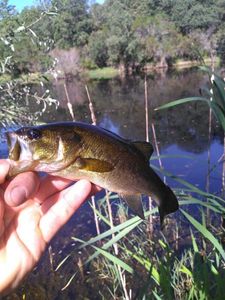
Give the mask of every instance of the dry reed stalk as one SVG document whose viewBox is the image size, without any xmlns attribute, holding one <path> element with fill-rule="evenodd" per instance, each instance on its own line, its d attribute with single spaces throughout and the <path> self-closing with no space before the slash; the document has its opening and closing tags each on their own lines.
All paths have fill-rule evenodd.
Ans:
<svg viewBox="0 0 225 300">
<path fill-rule="evenodd" d="M 207 159 L 208 171 L 206 179 L 206 191 L 209 192 L 210 188 L 210 163 L 211 159 L 210 148 L 211 141 L 212 125 L 212 111 L 210 107 L 209 110 L 209 120 L 208 137 L 208 150 Z M 206 208 L 206 214 L 207 218 L 206 219 L 206 224 L 209 225 L 210 223 L 210 212 L 209 208 Z M 210 100 L 213 101 L 213 90 L 211 87 L 210 91 L 211 95 Z M 214 76 L 212 73 L 211 80 L 211 84 L 213 85 Z M 212 71 L 214 70 L 214 66 L 212 64 Z"/>
<path fill-rule="evenodd" d="M 51 268 L 51 269 L 54 273 L 53 259 L 52 247 L 51 244 L 48 248 L 49 259 Z"/>
<path fill-rule="evenodd" d="M 175 249 L 178 250 L 179 248 L 179 227 L 177 222 L 176 220 L 175 231 Z"/>
<path fill-rule="evenodd" d="M 149 142 L 149 114 L 148 99 L 148 94 L 147 81 L 146 74 L 145 77 L 145 83 L 144 81 L 145 89 L 145 117 L 146 133 L 146 141 Z"/>
<path fill-rule="evenodd" d="M 89 108 L 91 115 L 92 124 L 95 125 L 96 125 L 96 118 L 95 116 L 93 104 L 89 93 L 87 85 L 85 85 L 85 87 L 89 103 Z M 93 195 L 91 198 L 92 205 L 94 209 L 94 218 L 96 227 L 96 231 L 99 236 L 100 233 L 100 228 L 98 218 L 96 213 L 96 209 L 95 198 Z"/>
<path fill-rule="evenodd" d="M 146 142 L 149 142 L 149 115 L 148 98 L 148 93 L 147 82 L 147 78 L 145 74 L 144 88 L 145 86 L 145 118 L 146 136 Z M 148 233 L 151 233 L 153 230 L 153 225 L 152 214 L 150 214 L 149 217 L 149 222 L 147 228 Z M 149 195 L 148 199 L 148 203 L 149 209 L 151 212 L 152 208 L 152 199 Z"/>
<path fill-rule="evenodd" d="M 162 170 L 163 168 L 162 161 L 160 157 L 160 153 L 158 144 L 157 139 L 155 128 L 155 126 L 153 122 L 152 122 L 151 126 L 152 128 L 153 138 L 154 142 L 157 155 L 159 163 L 160 169 Z"/>
<path fill-rule="evenodd" d="M 95 114 L 93 105 L 89 92 L 87 85 L 85 85 L 85 87 L 87 95 L 89 102 L 89 109 L 91 113 L 91 118 L 93 126 L 94 124 L 95 126 L 97 122 Z"/>
<path fill-rule="evenodd" d="M 105 190 L 106 194 L 106 200 L 109 216 L 111 230 L 114 227 L 112 213 L 112 212 L 109 196 L 109 191 L 107 190 Z M 113 243 L 114 250 L 116 255 L 118 255 L 119 252 L 117 243 L 115 243 L 114 245 Z M 115 236 L 114 232 L 112 235 L 112 238 L 116 237 Z"/>
<path fill-rule="evenodd" d="M 123 275 L 123 272 L 120 266 L 117 266 L 121 282 L 125 297 L 126 300 L 130 300 L 131 298 L 128 293 L 126 286 L 126 278 L 124 273 Z M 115 228 L 114 227 L 112 215 L 112 211 L 109 197 L 109 193 L 106 189 L 106 201 L 109 215 L 110 225 L 111 229 Z M 119 253 L 119 251 L 117 243 L 114 243 L 113 246 L 115 254 L 118 255 Z M 115 236 L 114 232 L 112 235 L 112 238 L 116 237 Z"/>
<path fill-rule="evenodd" d="M 95 198 L 94 196 L 91 196 L 91 200 L 94 211 L 94 217 L 96 228 L 97 235 L 101 234 L 100 233 L 100 228 L 98 218 L 96 213 L 96 209 Z"/>
<path fill-rule="evenodd" d="M 69 96 L 67 88 L 66 83 L 64 83 L 64 88 L 67 100 L 67 106 L 70 114 L 73 121 L 75 121 L 75 116 L 73 110 L 73 109 Z"/>
</svg>

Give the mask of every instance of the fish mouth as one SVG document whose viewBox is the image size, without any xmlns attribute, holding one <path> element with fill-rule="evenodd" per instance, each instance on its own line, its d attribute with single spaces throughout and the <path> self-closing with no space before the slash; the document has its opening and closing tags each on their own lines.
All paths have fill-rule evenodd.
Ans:
<svg viewBox="0 0 225 300">
<path fill-rule="evenodd" d="M 14 132 L 6 132 L 6 135 L 9 152 L 9 159 L 12 160 L 17 161 L 28 160 L 32 159 L 32 155 L 31 152 L 28 147 L 27 143 L 22 139 Z"/>
</svg>

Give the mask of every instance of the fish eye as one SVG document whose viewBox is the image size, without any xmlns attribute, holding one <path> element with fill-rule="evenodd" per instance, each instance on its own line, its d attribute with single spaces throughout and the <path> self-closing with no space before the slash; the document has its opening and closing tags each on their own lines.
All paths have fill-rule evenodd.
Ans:
<svg viewBox="0 0 225 300">
<path fill-rule="evenodd" d="M 29 129 L 27 132 L 27 137 L 31 140 L 35 140 L 41 138 L 41 131 L 40 131 L 37 129 Z"/>
</svg>

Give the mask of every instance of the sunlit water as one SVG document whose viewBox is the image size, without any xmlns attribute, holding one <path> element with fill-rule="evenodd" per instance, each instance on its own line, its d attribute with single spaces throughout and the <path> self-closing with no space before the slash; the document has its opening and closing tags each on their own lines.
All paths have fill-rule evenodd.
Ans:
<svg viewBox="0 0 225 300">
<path fill-rule="evenodd" d="M 211 138 L 208 137 L 209 127 L 209 111 L 207 106 L 202 104 L 187 104 L 171 109 L 157 112 L 153 109 L 172 100 L 185 97 L 199 95 L 199 88 L 205 85 L 207 81 L 207 77 L 195 69 L 166 73 L 156 73 L 148 76 L 148 87 L 149 115 L 150 126 L 149 130 L 150 138 L 154 147 L 157 143 L 162 159 L 162 165 L 165 170 L 187 181 L 204 190 L 207 188 L 207 175 L 210 174 L 209 181 L 209 191 L 220 195 L 222 186 L 222 163 L 218 161 L 223 153 L 223 133 L 217 124 L 213 120 Z M 103 127 L 131 140 L 145 140 L 144 78 L 140 76 L 125 78 L 117 78 L 109 80 L 93 81 L 87 83 L 94 106 L 98 125 Z M 92 212 L 87 202 L 56 237 L 53 242 L 53 252 L 62 258 L 69 253 L 74 246 L 69 237 L 74 235 L 83 238 L 96 234 Z M 41 116 L 39 121 L 44 122 L 65 121 L 72 120 L 67 105 L 68 100 L 65 91 L 65 82 L 56 82 L 49 87 L 54 98 L 59 100 L 59 107 L 56 111 L 54 106 L 48 107 L 46 112 Z M 77 121 L 91 122 L 87 96 L 83 82 L 75 80 L 66 83 L 66 88 L 73 107 L 74 114 Z M 7 157 L 7 146 L 3 139 L 0 149 L 0 157 Z M 178 183 L 171 179 L 166 180 L 173 187 L 183 187 Z M 156 158 L 156 152 L 153 153 L 154 158 L 150 163 L 159 167 L 159 162 Z M 152 121 L 155 126 L 156 140 L 154 140 L 151 128 Z M 47 254 L 41 262 L 49 265 Z M 30 108 L 32 113 L 39 108 L 36 104 Z M 44 279 L 48 271 L 43 270 L 42 264 L 40 266 Z M 38 284 L 32 276 L 27 282 Z"/>
</svg>

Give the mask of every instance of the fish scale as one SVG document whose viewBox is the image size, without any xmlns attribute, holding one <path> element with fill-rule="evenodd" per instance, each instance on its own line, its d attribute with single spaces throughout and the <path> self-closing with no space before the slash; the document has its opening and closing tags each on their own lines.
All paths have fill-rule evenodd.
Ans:
<svg viewBox="0 0 225 300">
<path fill-rule="evenodd" d="M 162 225 L 165 216 L 178 210 L 178 202 L 176 197 L 172 190 L 167 186 L 150 166 L 149 161 L 150 157 L 154 150 L 151 144 L 147 142 L 131 141 L 125 139 L 109 131 L 99 127 L 79 122 L 62 122 L 30 127 L 23 127 L 13 132 L 7 132 L 7 138 L 9 149 L 9 158 L 11 161 L 10 176 L 14 176 L 20 173 L 28 171 L 41 171 L 73 180 L 86 179 L 95 184 L 110 191 L 117 193 L 139 217 L 144 218 L 141 196 L 142 194 L 153 197 L 159 207 L 160 220 Z"/>
</svg>

